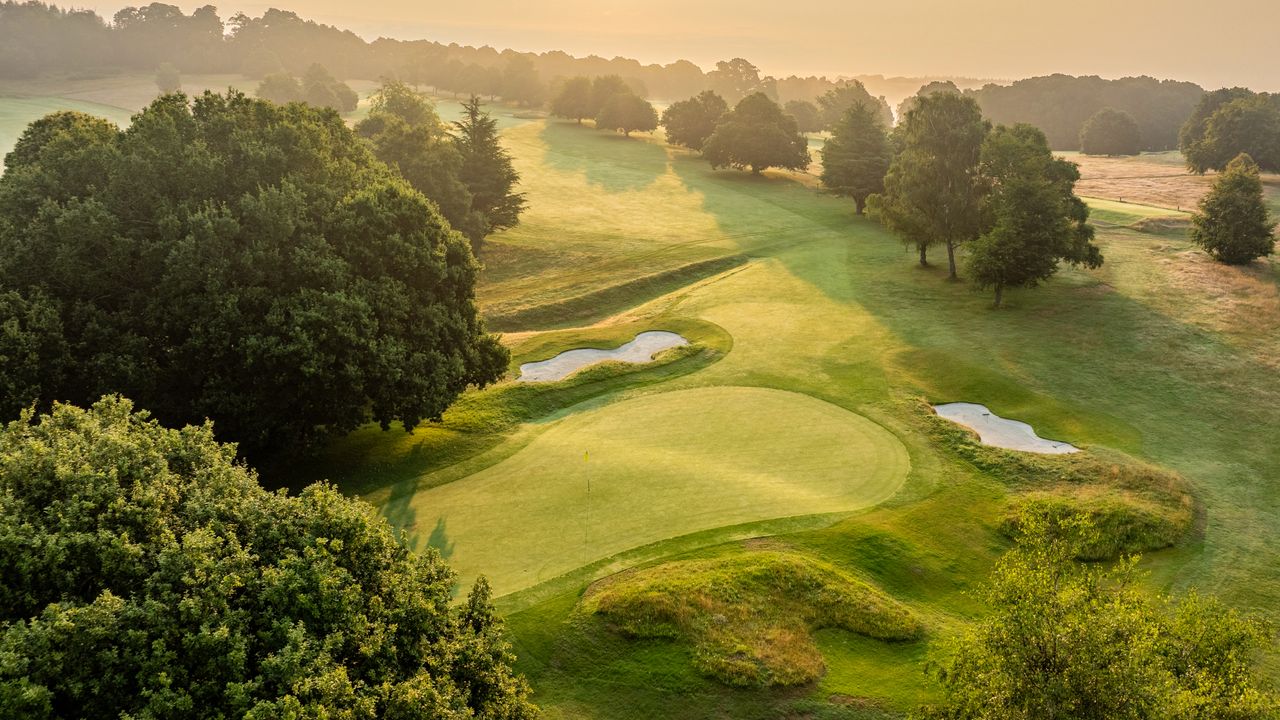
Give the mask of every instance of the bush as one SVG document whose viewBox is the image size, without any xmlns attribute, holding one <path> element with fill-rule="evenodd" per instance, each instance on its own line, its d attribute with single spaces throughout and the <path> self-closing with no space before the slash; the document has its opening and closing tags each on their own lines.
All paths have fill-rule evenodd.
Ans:
<svg viewBox="0 0 1280 720">
<path fill-rule="evenodd" d="M 1043 527 L 1058 528 L 1077 525 L 1082 521 L 1088 521 L 1092 531 L 1079 541 L 1075 556 L 1082 560 L 1106 560 L 1172 546 L 1185 536 L 1191 526 L 1193 515 L 1191 505 L 1169 506 L 1144 500 L 1129 493 L 1110 491 L 1095 493 L 1066 490 L 1059 493 L 1038 492 L 1015 498 L 1001 526 L 1001 531 L 1016 541 L 1028 527 Z"/>
</svg>

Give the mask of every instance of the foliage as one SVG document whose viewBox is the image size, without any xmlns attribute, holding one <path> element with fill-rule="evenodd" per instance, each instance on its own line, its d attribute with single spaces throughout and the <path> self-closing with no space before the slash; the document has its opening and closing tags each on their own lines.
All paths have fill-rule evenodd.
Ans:
<svg viewBox="0 0 1280 720">
<path fill-rule="evenodd" d="M 38 418 L 29 413 L 0 431 L 0 713 L 9 718 L 246 717 L 530 718 L 527 685 L 510 671 L 512 656 L 481 580 L 461 608 L 451 608 L 453 575 L 434 552 L 415 557 L 399 544 L 389 527 L 362 504 L 345 498 L 329 485 L 315 485 L 296 497 L 263 491 L 253 473 L 234 461 L 235 449 L 215 442 L 210 426 L 164 429 L 123 399 L 107 397 L 86 411 L 65 404 Z"/>
<path fill-rule="evenodd" d="M 813 681 L 823 673 L 824 663 L 810 633 L 821 628 L 840 628 L 872 638 L 890 641 L 912 640 L 922 635 L 922 626 L 913 613 L 871 585 L 830 564 L 797 553 L 762 551 L 704 561 L 677 561 L 622 575 L 589 590 L 583 601 L 583 610 L 605 617 L 629 637 L 679 639 L 694 645 L 694 663 L 701 671 L 729 685 L 748 687 L 799 685 Z"/>
<path fill-rule="evenodd" d="M 1080 140 L 1080 149 L 1084 154 L 1115 156 L 1140 154 L 1142 146 L 1141 132 L 1137 122 L 1129 113 L 1111 108 L 1103 108 L 1088 120 L 1081 129 Z"/>
<path fill-rule="evenodd" d="M 1181 599 L 1151 598 L 1136 587 L 1132 560 L 1107 569 L 1074 562 L 1081 539 L 1093 532 L 1087 523 L 1063 523 L 1056 532 L 1047 527 L 1025 527 L 1018 544 L 999 561 L 981 595 L 992 612 L 960 635 L 941 643 L 939 661 L 932 671 L 945 689 L 945 701 L 918 713 L 923 718 L 1013 720 L 1102 720 L 1160 718 L 1254 718 L 1275 716 L 1277 700 L 1259 689 L 1252 673 L 1252 652 L 1272 644 L 1269 627 L 1194 593 Z"/>
<path fill-rule="evenodd" d="M 1209 170 L 1222 170 L 1241 153 L 1250 155 L 1262 170 L 1280 173 L 1280 95 L 1256 94 L 1241 88 L 1218 90 L 1206 96 L 1194 115 L 1187 122 L 1182 133 L 1182 150 L 1189 168 L 1194 172 L 1203 173 Z"/>
<path fill-rule="evenodd" d="M 704 145 L 703 155 L 714 168 L 727 167 L 750 170 L 754 175 L 770 167 L 800 170 L 807 168 L 811 161 L 805 137 L 800 133 L 794 119 L 786 115 L 777 104 L 762 93 L 755 93 L 744 98 L 729 112 L 722 116 L 715 129 Z"/>
<path fill-rule="evenodd" d="M 716 69 L 706 74 L 706 83 L 709 89 L 725 99 L 729 103 L 737 103 L 754 93 L 761 93 L 776 101 L 776 86 L 772 78 L 761 78 L 757 67 L 745 59 L 739 57 L 731 60 L 716 62 Z"/>
<path fill-rule="evenodd" d="M 706 90 L 694 97 L 671 104 L 662 114 L 661 122 L 669 142 L 696 150 L 701 150 L 707 140 L 715 130 L 717 122 L 728 110 L 728 106 L 724 99 L 711 90 Z"/>
<path fill-rule="evenodd" d="M 590 78 L 583 76 L 577 76 L 568 79 L 562 84 L 550 103 L 550 111 L 552 115 L 568 119 L 575 119 L 580 125 L 583 118 L 593 118 L 598 110 L 592 102 L 592 82 Z"/>
<path fill-rule="evenodd" d="M 461 231 L 476 245 L 484 236 L 484 218 L 474 210 L 472 194 L 460 177 L 463 160 L 459 148 L 436 113 L 429 99 L 401 82 L 388 80 L 372 95 L 369 115 L 354 126 L 356 134 L 368 140 L 377 158 L 396 170 L 411 186 L 436 203 L 440 212 L 454 229 Z"/>
<path fill-rule="evenodd" d="M 635 94 L 620 75 L 604 75 L 593 78 L 591 86 L 589 110 L 591 110 L 589 117 L 596 117 L 610 100 L 620 94 Z"/>
<path fill-rule="evenodd" d="M 652 105 L 644 99 L 628 92 L 616 94 L 604 103 L 595 119 L 595 126 L 599 129 L 604 129 L 620 131 L 627 137 L 633 131 L 650 132 L 658 127 L 658 114 Z"/>
<path fill-rule="evenodd" d="M 977 287 L 995 289 L 995 306 L 1000 307 L 1005 288 L 1033 287 L 1055 274 L 1060 261 L 1092 268 L 1100 267 L 1104 258 L 1093 243 L 1094 229 L 1088 222 L 1089 207 L 1074 195 L 1074 186 L 1080 176 L 1075 164 L 1054 156 L 1043 133 L 1027 124 L 1010 127 L 1000 126 L 986 139 L 982 151 L 981 170 L 992 188 L 984 203 L 991 227 L 971 245 L 968 268 Z"/>
<path fill-rule="evenodd" d="M 822 183 L 830 192 L 854 199 L 857 214 L 863 214 L 868 196 L 884 192 L 884 179 L 893 158 L 886 131 L 877 119 L 872 108 L 865 105 L 854 105 L 832 129 L 832 135 L 822 147 Z"/>
<path fill-rule="evenodd" d="M 280 104 L 286 104 L 292 102 L 301 102 L 303 97 L 302 86 L 298 79 L 286 73 L 273 73 L 265 76 L 260 82 L 255 91 L 256 97 Z"/>
<path fill-rule="evenodd" d="M 1084 488 L 1071 488 L 1053 492 L 1034 492 L 1016 497 L 1001 524 L 1002 533 L 1017 540 L 1030 529 L 1045 527 L 1051 530 L 1087 523 L 1094 530 L 1081 540 L 1076 547 L 1076 558 L 1089 561 L 1113 560 L 1123 556 L 1172 546 L 1185 537 L 1191 526 L 1193 515 L 1189 502 L 1171 505 L 1143 497 L 1137 493 L 1114 489 L 1098 493 Z"/>
<path fill-rule="evenodd" d="M 357 93 L 344 83 L 334 78 L 324 66 L 317 63 L 310 66 L 304 74 L 300 82 L 303 101 L 317 107 L 328 107 L 344 113 L 353 111 L 357 108 L 359 99 Z"/>
<path fill-rule="evenodd" d="M 791 100 L 784 104 L 784 112 L 796 121 L 798 129 L 803 133 L 816 133 L 824 129 L 824 125 L 821 120 L 817 106 L 813 103 L 805 100 Z"/>
<path fill-rule="evenodd" d="M 457 175 L 471 195 L 471 211 L 480 221 L 479 233 L 482 237 L 515 226 L 526 205 L 523 194 L 515 191 L 520 179 L 512 164 L 510 155 L 501 145 L 496 122 L 482 107 L 478 97 L 473 96 L 463 106 L 463 118 L 454 122 L 455 131 L 454 142 L 461 159 Z"/>
<path fill-rule="evenodd" d="M 1271 217 L 1263 197 L 1263 190 L 1258 167 L 1247 154 L 1241 154 L 1232 161 L 1215 181 L 1209 193 L 1201 200 L 1198 212 L 1193 215 L 1191 234 L 1192 240 L 1219 261 L 1230 264 L 1243 264 L 1274 253 L 1276 224 Z"/>
<path fill-rule="evenodd" d="M 163 63 L 158 68 L 156 74 L 156 84 L 158 89 L 161 94 L 173 93 L 181 91 L 181 76 L 179 70 L 172 63 Z"/>
<path fill-rule="evenodd" d="M 877 216 L 906 242 L 917 248 L 921 265 L 927 265 L 927 248 L 940 242 L 947 247 L 950 276 L 956 278 L 955 247 L 979 236 L 983 228 L 982 202 L 987 189 L 979 167 L 984 140 L 991 129 L 973 98 L 947 93 L 918 98 L 916 108 L 908 113 L 894 133 L 901 150 L 894 159 L 885 178 L 885 192 L 873 208 Z"/>
<path fill-rule="evenodd" d="M 885 128 L 892 127 L 895 122 L 887 101 L 882 98 L 873 97 L 859 81 L 855 80 L 842 85 L 836 86 L 817 98 L 821 121 L 824 128 L 830 128 L 839 123 L 849 109 L 857 105 L 863 105 L 874 110 L 876 117 Z"/>
<path fill-rule="evenodd" d="M 960 90 L 950 79 L 943 81 L 932 81 L 920 87 L 916 94 L 906 98 L 898 105 L 897 118 L 904 118 L 911 110 L 915 109 L 917 98 L 942 93 L 962 94 Z"/>
<path fill-rule="evenodd" d="M 86 403 L 109 391 L 128 393 L 150 407 L 163 422 L 176 425 L 214 418 L 224 436 L 244 444 L 247 451 L 301 447 L 372 420 L 414 424 L 438 416 L 468 385 L 492 382 L 505 368 L 506 352 L 484 332 L 472 299 L 477 267 L 464 239 L 452 232 L 428 199 L 389 175 L 334 112 L 208 93 L 190 103 L 181 95 L 163 96 L 138 115 L 127 132 L 76 113 L 59 113 L 32 124 L 9 157 L 0 183 L 0 288 L 55 310 L 61 321 L 62 352 L 41 358 L 41 364 L 66 372 L 60 383 L 52 373 L 39 379 L 40 403 L 57 398 Z"/>
<path fill-rule="evenodd" d="M 499 93 L 507 100 L 527 107 L 539 104 L 544 100 L 545 87 L 540 78 L 537 68 L 531 59 L 523 55 L 513 54 L 508 59 L 502 71 L 501 83 Z"/>
<path fill-rule="evenodd" d="M 984 114 L 995 123 L 1009 125 L 1024 123 L 1033 125 L 1045 132 L 1051 148 L 1058 151 L 1078 149 L 1082 127 L 1102 108 L 1113 108 L 1133 115 L 1139 127 L 1144 150 L 1161 151 L 1177 147 L 1180 128 L 1204 94 L 1204 89 L 1192 83 L 1141 77 L 1130 77 L 1111 80 L 1093 76 L 1077 77 L 1055 74 L 1016 81 L 1008 85 L 989 84 L 977 90 L 966 93 L 978 101 Z"/>
</svg>

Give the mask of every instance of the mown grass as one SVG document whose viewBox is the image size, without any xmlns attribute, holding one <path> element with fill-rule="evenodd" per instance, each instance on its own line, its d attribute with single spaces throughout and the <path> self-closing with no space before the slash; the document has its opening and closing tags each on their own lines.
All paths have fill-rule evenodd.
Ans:
<svg viewBox="0 0 1280 720">
<path fill-rule="evenodd" d="M 590 588 L 581 604 L 581 611 L 603 616 L 619 631 L 632 638 L 666 638 L 693 645 L 695 667 L 728 685 L 744 687 L 789 686 L 814 682 L 826 669 L 812 632 L 833 627 L 885 642 L 915 640 L 924 632 L 921 623 L 908 609 L 862 580 L 834 566 L 803 554 L 765 550 L 713 560 L 675 562 L 617 576 Z"/>
</svg>

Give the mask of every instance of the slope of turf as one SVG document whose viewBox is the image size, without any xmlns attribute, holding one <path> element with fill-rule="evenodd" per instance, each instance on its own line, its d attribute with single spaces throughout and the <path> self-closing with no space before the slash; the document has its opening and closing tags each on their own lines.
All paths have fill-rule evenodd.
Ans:
<svg viewBox="0 0 1280 720">
<path fill-rule="evenodd" d="M 804 395 L 765 388 L 711 387 L 648 395 L 571 415 L 540 432 L 515 453 L 467 477 L 416 494 L 408 504 L 409 531 L 432 531 L 432 543 L 444 550 L 465 581 L 484 572 L 498 595 L 522 589 L 610 555 L 671 537 L 747 522 L 798 515 L 854 511 L 887 500 L 902 485 L 910 466 L 906 450 L 892 434 L 862 416 Z"/>
</svg>

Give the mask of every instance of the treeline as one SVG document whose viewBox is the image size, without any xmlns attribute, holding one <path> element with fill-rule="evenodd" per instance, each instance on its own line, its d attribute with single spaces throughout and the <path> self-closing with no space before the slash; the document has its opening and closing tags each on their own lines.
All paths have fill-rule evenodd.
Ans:
<svg viewBox="0 0 1280 720">
<path fill-rule="evenodd" d="M 985 116 L 999 124 L 1027 123 L 1040 128 L 1045 134 L 1053 150 L 1079 150 L 1081 133 L 1087 121 L 1103 109 L 1110 108 L 1128 113 L 1137 122 L 1142 150 L 1159 151 L 1177 149 L 1179 142 L 1179 131 L 1204 94 L 1204 89 L 1194 83 L 1138 77 L 1109 80 L 1094 76 L 1078 77 L 1057 74 L 1020 80 L 1006 86 L 991 84 L 965 93 L 976 99 Z"/>
</svg>

